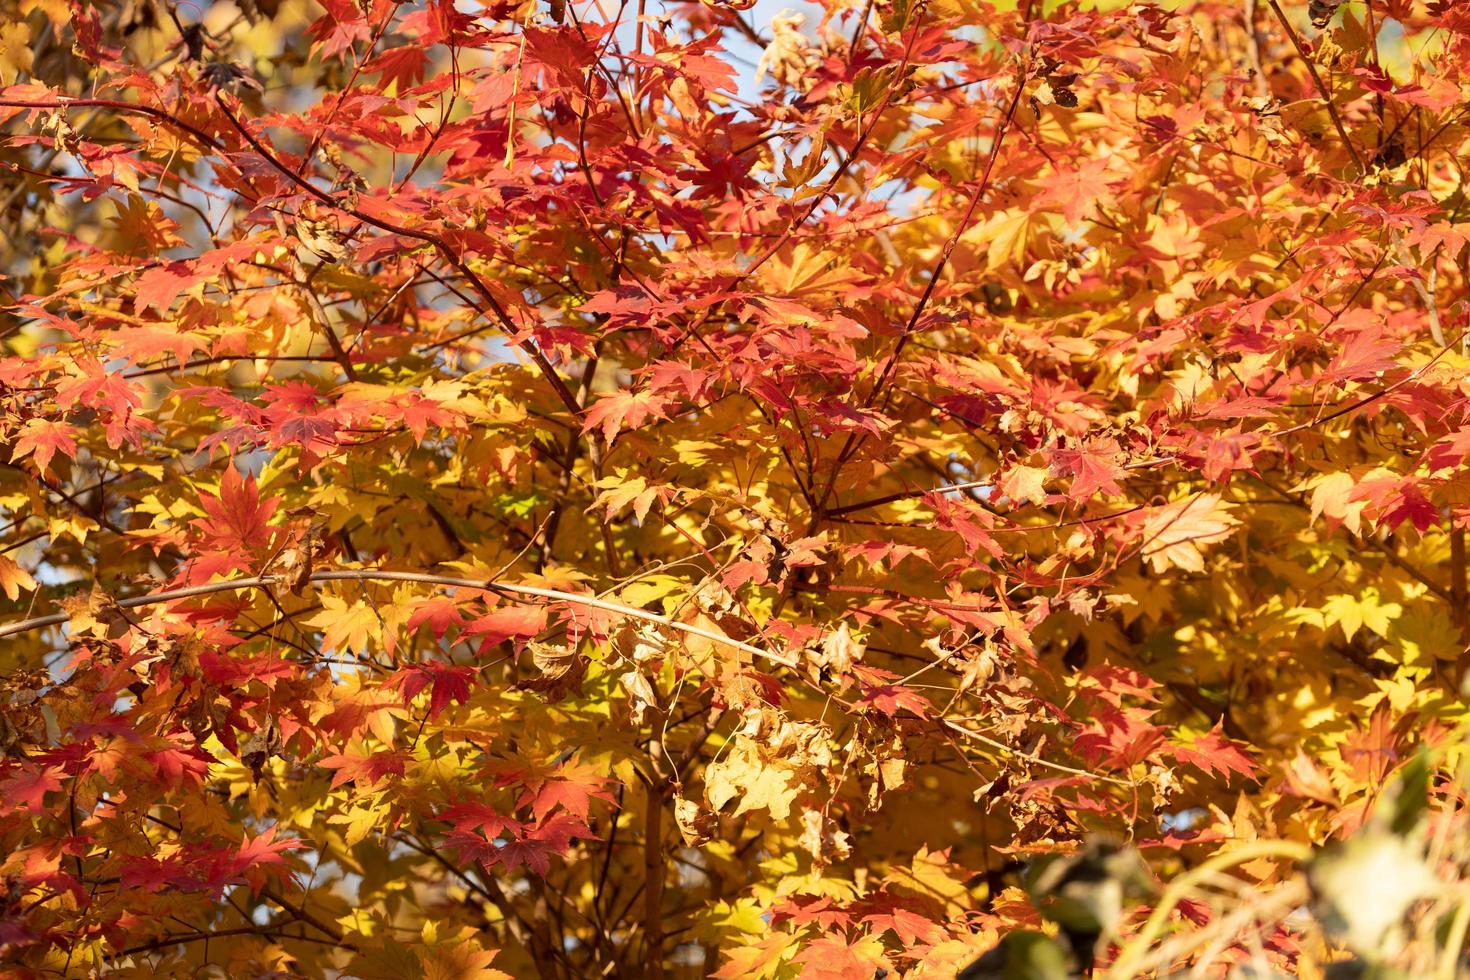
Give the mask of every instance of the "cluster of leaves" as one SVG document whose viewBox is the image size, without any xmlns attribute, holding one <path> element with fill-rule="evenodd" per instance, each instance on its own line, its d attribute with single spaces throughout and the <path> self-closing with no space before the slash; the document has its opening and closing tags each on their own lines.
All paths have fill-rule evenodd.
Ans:
<svg viewBox="0 0 1470 980">
<path fill-rule="evenodd" d="M 1312 976 L 1345 944 L 1374 968 L 1457 970 L 1470 910 L 1454 851 L 1459 761 L 1422 765 L 1432 818 L 1372 815 L 1419 750 L 1466 725 L 1470 270 L 1463 161 L 1470 150 L 1470 9 L 1452 2 L 1155 3 L 1078 0 L 829 0 L 771 18 L 745 3 L 326 0 L 0 0 L 0 215 L 7 356 L 0 364 L 0 957 L 24 974 L 857 978 L 1094 969 L 1124 976 L 1244 964 Z M 1366 914 L 1345 892 L 1402 871 L 1395 899 Z M 1196 897 L 1228 870 L 1236 906 Z M 1291 915 L 1312 893 L 1325 928 Z"/>
</svg>

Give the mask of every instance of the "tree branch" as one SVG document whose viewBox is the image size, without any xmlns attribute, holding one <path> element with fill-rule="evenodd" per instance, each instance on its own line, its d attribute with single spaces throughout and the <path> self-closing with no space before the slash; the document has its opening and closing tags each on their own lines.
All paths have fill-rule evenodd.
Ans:
<svg viewBox="0 0 1470 980">
<path fill-rule="evenodd" d="M 1321 77 L 1314 62 L 1299 36 L 1291 25 L 1277 0 L 1267 0 L 1305 65 L 1315 85 L 1325 104 L 1332 121 L 1340 137 L 1353 160 L 1359 174 L 1366 173 L 1365 165 L 1349 137 L 1337 107 Z"/>
<path fill-rule="evenodd" d="M 427 573 L 373 569 L 346 569 L 314 572 L 307 580 L 313 583 L 336 581 L 398 581 L 493 592 L 511 599 L 522 597 L 564 602 L 649 622 L 741 651 L 757 658 L 795 669 L 799 663 L 792 657 L 740 641 L 716 632 L 641 609 L 595 597 L 539 587 Z M 266 575 L 211 583 L 120 599 L 116 602 L 120 608 L 129 609 L 225 592 L 268 588 L 281 582 L 278 576 Z M 0 638 L 68 622 L 67 613 L 54 613 L 0 625 Z"/>
</svg>

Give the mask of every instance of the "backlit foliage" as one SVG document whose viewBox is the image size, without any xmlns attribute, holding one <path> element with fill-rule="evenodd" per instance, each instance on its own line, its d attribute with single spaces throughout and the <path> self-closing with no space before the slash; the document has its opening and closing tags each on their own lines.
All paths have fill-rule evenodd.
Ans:
<svg viewBox="0 0 1470 980">
<path fill-rule="evenodd" d="M 735 2 L 279 0 L 0 0 L 0 218 L 5 358 L 0 363 L 0 961 L 17 976 L 831 978 L 1186 974 L 1456 976 L 1470 918 L 1462 745 L 1467 644 L 1467 209 L 1470 7 L 1448 0 L 1139 3 L 1062 0 L 827 0 L 792 12 Z"/>
</svg>

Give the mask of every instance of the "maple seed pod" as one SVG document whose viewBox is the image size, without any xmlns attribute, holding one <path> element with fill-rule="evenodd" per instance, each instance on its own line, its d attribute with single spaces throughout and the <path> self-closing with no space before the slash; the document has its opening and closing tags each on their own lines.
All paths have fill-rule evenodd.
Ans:
<svg viewBox="0 0 1470 980">
<path fill-rule="evenodd" d="M 1319 29 L 1325 28 L 1335 14 L 1343 0 L 1311 0 L 1308 10 L 1310 19 L 1313 26 Z"/>
</svg>

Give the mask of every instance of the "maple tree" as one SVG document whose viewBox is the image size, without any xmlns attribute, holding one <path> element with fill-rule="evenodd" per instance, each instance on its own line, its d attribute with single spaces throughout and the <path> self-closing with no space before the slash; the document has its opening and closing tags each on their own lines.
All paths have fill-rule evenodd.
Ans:
<svg viewBox="0 0 1470 980">
<path fill-rule="evenodd" d="M 6 357 L 0 363 L 0 962 L 17 976 L 745 977 L 1270 975 L 1459 976 L 1470 920 L 1464 679 L 1469 668 L 1470 256 L 1465 224 L 1470 7 L 1445 0 L 1142 3 L 1131 0 L 828 0 L 774 16 L 745 2 L 258 0 L 194 5 L 145 0 L 0 0 L 0 212 Z"/>
</svg>

